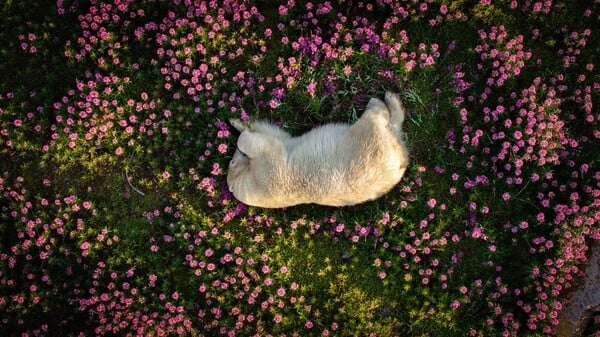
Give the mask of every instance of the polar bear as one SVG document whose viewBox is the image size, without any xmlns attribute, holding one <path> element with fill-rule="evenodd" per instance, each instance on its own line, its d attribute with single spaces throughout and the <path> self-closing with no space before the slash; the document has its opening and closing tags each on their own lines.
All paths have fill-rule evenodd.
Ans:
<svg viewBox="0 0 600 337">
<path fill-rule="evenodd" d="M 401 128 L 405 117 L 405 111 L 397 93 L 385 92 L 385 102 L 374 97 L 370 100 L 363 115 L 353 124 L 327 124 L 316 128 L 298 137 L 293 137 L 279 127 L 264 121 L 257 121 L 246 124 L 234 118 L 229 122 L 241 133 L 237 142 L 237 148 L 230 163 L 227 178 L 229 189 L 238 200 L 248 205 L 266 208 L 279 208 L 308 203 L 332 206 L 344 206 L 353 205 L 378 198 L 394 187 L 404 175 L 409 161 L 408 150 L 404 142 Z"/>
</svg>

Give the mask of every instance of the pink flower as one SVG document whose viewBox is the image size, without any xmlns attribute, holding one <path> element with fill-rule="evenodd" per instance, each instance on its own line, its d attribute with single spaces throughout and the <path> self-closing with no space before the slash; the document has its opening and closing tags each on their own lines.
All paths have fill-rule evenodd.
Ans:
<svg viewBox="0 0 600 337">
<path fill-rule="evenodd" d="M 478 239 L 478 238 L 482 237 L 483 231 L 480 227 L 476 226 L 477 227 L 474 227 L 471 234 L 472 238 Z"/>
<path fill-rule="evenodd" d="M 536 217 L 537 221 L 542 222 L 545 220 L 545 216 L 544 213 L 540 212 L 541 213 L 538 213 Z"/>
<path fill-rule="evenodd" d="M 307 91 L 311 97 L 313 97 L 315 96 L 316 82 L 314 81 L 312 79 L 307 87 Z"/>
<path fill-rule="evenodd" d="M 288 8 L 286 6 L 282 5 L 280 5 L 278 11 L 279 9 L 279 14 L 280 16 L 284 16 L 288 14 Z"/>
</svg>

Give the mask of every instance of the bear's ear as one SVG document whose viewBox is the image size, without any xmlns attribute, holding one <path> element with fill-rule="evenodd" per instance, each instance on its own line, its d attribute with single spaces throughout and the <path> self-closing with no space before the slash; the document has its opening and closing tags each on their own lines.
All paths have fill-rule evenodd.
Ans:
<svg viewBox="0 0 600 337">
<path fill-rule="evenodd" d="M 264 134 L 252 132 L 247 130 L 242 133 L 238 139 L 237 146 L 239 150 L 251 159 L 255 158 L 262 153 L 268 152 L 273 146 L 275 146 L 274 142 L 279 142 L 279 140 Z"/>
<path fill-rule="evenodd" d="M 246 124 L 239 119 L 230 119 L 229 121 L 231 125 L 239 131 L 242 132 L 246 130 L 248 128 Z"/>
</svg>

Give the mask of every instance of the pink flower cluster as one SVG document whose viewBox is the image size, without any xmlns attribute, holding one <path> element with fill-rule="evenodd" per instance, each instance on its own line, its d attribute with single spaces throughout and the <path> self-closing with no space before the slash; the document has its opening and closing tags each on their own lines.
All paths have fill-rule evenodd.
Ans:
<svg viewBox="0 0 600 337">
<path fill-rule="evenodd" d="M 100 262 L 92 274 L 93 281 L 96 286 L 89 289 L 86 295 L 76 300 L 79 310 L 88 314 L 100 324 L 93 331 L 98 335 L 123 333 L 127 332 L 139 335 L 154 334 L 162 336 L 172 334 L 182 335 L 193 332 L 192 320 L 187 315 L 185 309 L 182 305 L 178 305 L 179 295 L 176 291 L 170 294 L 152 294 L 156 302 L 160 303 L 160 310 L 149 312 L 145 305 L 148 300 L 142 290 L 131 284 L 136 273 L 133 269 L 128 270 L 124 275 L 120 275 L 115 272 L 106 272 L 107 264 Z M 152 283 L 156 282 L 156 275 L 150 277 Z"/>
<path fill-rule="evenodd" d="M 525 62 L 531 58 L 532 52 L 524 50 L 523 41 L 523 36 L 519 35 L 515 38 L 509 39 L 508 34 L 504 26 L 494 27 L 488 32 L 482 30 L 478 31 L 482 44 L 475 46 L 475 51 L 480 54 L 482 62 L 477 64 L 478 69 L 482 71 L 484 67 L 491 67 L 490 75 L 485 82 L 490 87 L 501 87 L 509 79 L 519 75 L 525 65 Z M 481 99 L 485 100 L 489 92 L 483 92 Z"/>
<path fill-rule="evenodd" d="M 18 313 L 23 311 L 37 313 L 42 313 L 46 310 L 56 310 L 68 304 L 64 299 L 58 302 L 53 298 L 56 293 L 66 292 L 69 298 L 82 291 L 78 283 L 76 274 L 85 268 L 82 259 L 119 238 L 95 238 L 90 235 L 89 219 L 97 216 L 97 211 L 91 202 L 79 199 L 74 195 L 62 196 L 50 193 L 53 182 L 46 178 L 40 183 L 46 189 L 44 194 L 35 196 L 29 190 L 30 182 L 19 176 L 15 180 L 14 184 L 9 184 L 4 178 L 0 178 L 0 192 L 4 202 L 0 210 L 7 216 L 2 220 L 13 226 L 14 244 L 0 252 L 0 262 L 3 266 L 0 286 L 7 291 L 0 296 L 0 307 L 10 316 L 4 316 L 0 321 L 0 325 L 12 325 L 20 330 L 31 330 L 43 335 L 55 328 L 57 323 L 42 322 L 38 327 L 26 317 Z M 14 321 L 8 321 L 12 315 L 23 317 Z M 48 266 L 61 268 L 59 272 L 50 270 Z"/>
</svg>

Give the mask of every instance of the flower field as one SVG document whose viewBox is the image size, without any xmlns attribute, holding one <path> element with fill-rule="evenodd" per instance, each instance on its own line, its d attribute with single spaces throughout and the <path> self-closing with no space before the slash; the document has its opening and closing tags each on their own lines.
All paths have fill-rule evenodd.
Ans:
<svg viewBox="0 0 600 337">
<path fill-rule="evenodd" d="M 368 1 L 166 0 L 4 1 L 0 8 L 0 336 L 562 336 L 560 313 L 568 304 L 568 295 L 580 286 L 591 247 L 600 240 L 600 63 L 599 0 L 386 0 Z M 231 118 L 271 120 L 296 135 L 327 122 L 355 122 L 371 97 L 382 97 L 385 91 L 400 92 L 408 113 L 404 127 L 412 161 L 402 182 L 383 198 L 353 207 L 335 208 L 307 204 L 280 210 L 249 207 L 234 200 L 226 185 L 227 166 L 235 149 L 238 133 L 226 122 Z M 600 336 L 600 315 L 592 315 L 582 336 Z"/>
</svg>

